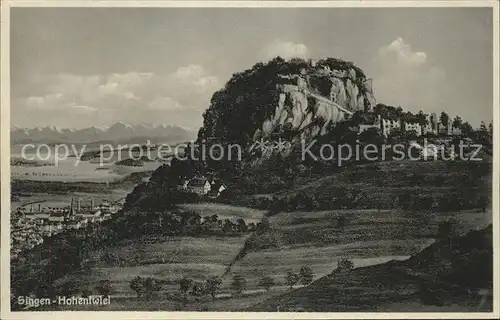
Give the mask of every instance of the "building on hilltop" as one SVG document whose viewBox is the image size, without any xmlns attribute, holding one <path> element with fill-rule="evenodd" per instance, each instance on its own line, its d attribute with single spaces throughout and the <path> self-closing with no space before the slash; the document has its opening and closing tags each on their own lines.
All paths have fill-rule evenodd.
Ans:
<svg viewBox="0 0 500 320">
<path fill-rule="evenodd" d="M 404 130 L 407 131 L 415 131 L 417 136 L 421 136 L 422 134 L 422 126 L 418 123 L 412 123 L 404 122 Z"/>
<path fill-rule="evenodd" d="M 190 180 L 187 184 L 186 189 L 187 192 L 189 192 L 197 194 L 201 196 L 208 194 L 211 188 L 211 185 L 209 181 L 205 177 L 202 177 L 198 178 L 194 178 Z"/>
<path fill-rule="evenodd" d="M 315 59 L 308 59 L 308 64 L 312 67 L 316 67 L 318 61 Z"/>
<path fill-rule="evenodd" d="M 433 134 L 437 135 L 438 133 L 438 118 L 436 114 L 437 113 L 433 113 L 429 115 L 427 115 L 427 123 L 425 127 L 423 129 L 423 134 Z"/>
<path fill-rule="evenodd" d="M 182 184 L 179 184 L 177 187 L 178 190 L 181 191 L 187 192 L 187 188 L 189 181 L 189 179 L 188 181 L 187 179 L 182 181 Z"/>
<path fill-rule="evenodd" d="M 383 119 L 379 114 L 378 116 L 378 122 L 382 131 L 383 135 L 386 137 L 390 135 L 391 131 L 395 130 L 396 129 L 401 129 L 401 120 L 399 119 L 395 120 L 389 119 Z"/>
<path fill-rule="evenodd" d="M 458 136 L 462 135 L 462 130 L 460 128 L 452 127 L 451 131 L 451 135 Z"/>
<path fill-rule="evenodd" d="M 221 179 L 213 179 L 211 183 L 211 187 L 209 192 L 208 194 L 210 198 L 216 198 L 220 196 L 221 192 L 222 192 L 227 189 Z"/>
<path fill-rule="evenodd" d="M 455 128 L 450 120 L 446 126 L 441 122 L 435 112 L 427 116 L 427 122 L 426 126 L 422 128 L 422 134 L 426 134 L 443 135 L 448 136 L 459 135 L 463 134 L 460 128 Z"/>
<path fill-rule="evenodd" d="M 380 126 L 377 122 L 377 124 L 360 124 L 358 127 L 358 134 L 361 134 L 363 132 L 373 128 L 378 130 L 379 128 L 380 130 Z"/>
<path fill-rule="evenodd" d="M 182 184 L 178 185 L 177 189 L 182 192 L 193 193 L 197 194 L 200 196 L 208 196 L 211 198 L 216 198 L 227 188 L 221 180 L 216 178 L 214 179 L 210 179 L 204 176 L 196 177 L 189 179 L 184 180 Z"/>
<path fill-rule="evenodd" d="M 438 134 L 441 135 L 451 135 L 451 125 L 448 124 L 446 127 L 443 123 L 438 123 Z"/>
<path fill-rule="evenodd" d="M 366 124 L 360 124 L 358 127 L 358 135 L 365 131 L 369 130 L 371 128 L 379 129 L 383 136 L 387 138 L 394 130 L 413 131 L 415 132 L 417 136 L 421 136 L 423 133 L 423 128 L 419 123 L 415 123 L 405 122 L 400 119 L 385 119 L 378 115 L 372 123 Z"/>
</svg>

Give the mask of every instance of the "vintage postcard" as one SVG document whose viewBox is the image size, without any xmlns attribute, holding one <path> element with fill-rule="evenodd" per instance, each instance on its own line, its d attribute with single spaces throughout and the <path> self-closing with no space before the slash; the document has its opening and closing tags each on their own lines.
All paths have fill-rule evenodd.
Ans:
<svg viewBox="0 0 500 320">
<path fill-rule="evenodd" d="M 498 48 L 499 6 L 497 1 L 287 1 L 270 2 L 233 1 L 11 1 L 2 1 L 1 207 L 2 319 L 61 318 L 248 318 L 291 319 L 314 318 L 499 318 L 499 161 Z"/>
</svg>

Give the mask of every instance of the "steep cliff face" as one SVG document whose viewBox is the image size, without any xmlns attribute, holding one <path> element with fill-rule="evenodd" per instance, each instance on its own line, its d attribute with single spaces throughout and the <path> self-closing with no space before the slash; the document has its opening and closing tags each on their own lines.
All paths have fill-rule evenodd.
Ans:
<svg viewBox="0 0 500 320">
<path fill-rule="evenodd" d="M 225 88 L 214 94 L 210 107 L 204 115 L 204 126 L 199 133 L 199 138 L 222 140 L 247 144 L 253 140 L 278 135 L 284 129 L 297 135 L 313 136 L 326 134 L 330 125 L 349 117 L 357 110 L 368 110 L 375 106 L 375 100 L 372 90 L 371 79 L 367 79 L 363 71 L 349 62 L 331 58 L 324 59 L 316 62 L 293 59 L 287 62 L 279 57 L 266 64 L 257 64 L 253 68 L 234 75 Z"/>
<path fill-rule="evenodd" d="M 279 98 L 274 114 L 271 118 L 265 120 L 262 127 L 262 136 L 269 136 L 279 127 L 289 123 L 289 127 L 299 132 L 307 130 L 307 134 L 314 136 L 319 134 L 323 135 L 327 133 L 328 125 L 342 120 L 348 117 L 355 111 L 369 109 L 376 104 L 371 87 L 371 78 L 356 84 L 356 74 L 353 68 L 344 72 L 332 71 L 326 66 L 321 69 L 313 68 L 308 71 L 304 68 L 301 74 L 297 75 L 279 76 L 284 79 L 295 82 L 295 84 L 278 84 Z"/>
</svg>

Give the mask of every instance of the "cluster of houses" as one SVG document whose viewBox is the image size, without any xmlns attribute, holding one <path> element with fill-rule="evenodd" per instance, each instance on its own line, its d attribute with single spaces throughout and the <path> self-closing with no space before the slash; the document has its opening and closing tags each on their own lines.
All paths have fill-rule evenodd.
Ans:
<svg viewBox="0 0 500 320">
<path fill-rule="evenodd" d="M 98 223 L 110 219 L 112 215 L 118 211 L 119 207 L 106 202 L 96 206 L 92 198 L 89 206 L 82 206 L 79 199 L 72 198 L 71 203 L 69 207 L 42 207 L 40 202 L 35 209 L 33 204 L 19 208 L 16 215 L 13 215 L 11 238 L 12 242 L 11 258 L 16 260 L 22 251 L 29 250 L 38 245 L 43 243 L 45 239 L 69 229 L 77 229 L 84 228 L 93 223 Z"/>
<path fill-rule="evenodd" d="M 363 132 L 371 128 L 380 129 L 384 137 L 388 137 L 392 131 L 397 130 L 411 131 L 415 132 L 417 136 L 428 134 L 440 135 L 455 136 L 463 134 L 459 128 L 454 128 L 450 122 L 446 125 L 439 122 L 436 113 L 427 116 L 427 124 L 423 126 L 419 123 L 415 122 L 412 123 L 404 121 L 400 119 L 395 120 L 393 119 L 385 119 L 378 115 L 373 124 L 359 124 L 359 133 Z"/>
<path fill-rule="evenodd" d="M 212 199 L 219 197 L 222 192 L 227 189 L 223 182 L 219 179 L 210 179 L 204 176 L 196 176 L 192 178 L 184 180 L 182 184 L 178 186 L 178 190 L 188 193 L 193 193 L 203 197 L 203 196 L 207 196 Z"/>
</svg>

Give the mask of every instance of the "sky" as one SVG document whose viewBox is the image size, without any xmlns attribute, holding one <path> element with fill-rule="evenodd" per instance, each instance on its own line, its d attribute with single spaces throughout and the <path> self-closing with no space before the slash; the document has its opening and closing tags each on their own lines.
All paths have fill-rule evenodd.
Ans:
<svg viewBox="0 0 500 320">
<path fill-rule="evenodd" d="M 233 73 L 252 67 L 255 63 L 268 61 L 276 56 L 320 59 L 334 57 L 351 61 L 365 71 L 367 77 L 372 78 L 374 94 L 377 102 L 401 107 L 405 110 L 431 112 L 445 111 L 452 117 L 458 115 L 475 126 L 482 121 L 491 122 L 493 103 L 493 25 L 492 8 L 163 8 L 11 8 L 11 125 L 17 127 L 56 126 L 66 128 L 79 128 L 93 126 L 108 126 L 119 121 L 130 123 L 173 124 L 196 129 L 202 124 L 202 112 L 208 108 L 212 94 L 224 86 Z"/>
</svg>

